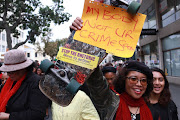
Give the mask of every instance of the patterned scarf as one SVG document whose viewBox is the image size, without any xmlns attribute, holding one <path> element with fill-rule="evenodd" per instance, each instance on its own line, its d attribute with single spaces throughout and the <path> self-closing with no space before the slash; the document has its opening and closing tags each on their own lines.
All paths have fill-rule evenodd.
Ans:
<svg viewBox="0 0 180 120">
<path fill-rule="evenodd" d="M 128 106 L 135 107 L 140 107 L 140 120 L 153 120 L 153 118 L 150 110 L 146 104 L 143 97 L 142 97 L 138 99 L 134 99 L 125 92 L 121 94 L 120 97 L 120 101 L 119 106 L 116 113 L 116 120 L 131 120 L 131 116 L 130 111 L 128 107 Z"/>
<path fill-rule="evenodd" d="M 8 102 L 12 95 L 14 95 L 20 87 L 22 82 L 25 78 L 27 74 L 27 73 L 24 75 L 22 75 L 24 76 L 19 79 L 21 80 L 18 80 L 14 86 L 13 85 L 14 81 L 11 80 L 10 77 L 8 78 L 3 88 L 2 89 L 1 93 L 0 94 L 0 112 L 5 112 L 6 110 L 6 106 Z M 12 87 L 13 86 L 13 89 Z"/>
</svg>

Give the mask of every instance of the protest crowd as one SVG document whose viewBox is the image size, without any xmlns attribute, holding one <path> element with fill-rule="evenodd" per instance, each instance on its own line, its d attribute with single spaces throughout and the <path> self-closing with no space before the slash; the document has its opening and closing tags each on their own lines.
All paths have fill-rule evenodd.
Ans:
<svg viewBox="0 0 180 120">
<path fill-rule="evenodd" d="M 39 61 L 34 61 L 27 58 L 22 50 L 17 49 L 13 49 L 6 52 L 4 56 L 4 62 L 0 68 L 0 78 L 1 82 L 0 87 L 0 120 L 74 120 L 178 120 L 177 106 L 176 105 L 171 98 L 168 81 L 164 71 L 158 68 L 150 68 L 143 63 L 135 60 L 129 60 L 115 67 L 114 63 L 107 63 L 103 66 L 98 65 L 82 86 L 81 85 L 71 102 L 68 106 L 62 106 L 47 97 L 39 88 L 39 82 L 46 74 L 41 70 Z M 69 28 L 72 30 L 79 30 L 83 27 L 81 18 L 77 17 Z M 59 69 L 56 65 L 55 69 Z"/>
<path fill-rule="evenodd" d="M 42 120 L 49 119 L 58 120 L 62 119 L 71 120 L 118 120 L 145 120 L 149 119 L 156 120 L 178 120 L 177 113 L 177 108 L 175 104 L 171 99 L 171 95 L 169 89 L 169 84 L 164 72 L 158 68 L 150 68 L 143 63 L 138 61 L 132 60 L 126 61 L 118 67 L 114 67 L 113 63 L 108 63 L 102 66 L 98 66 L 95 70 L 90 76 L 87 81 L 78 91 L 72 101 L 69 105 L 65 107 L 61 106 L 54 102 L 48 99 L 40 90 L 38 86 L 40 79 L 45 75 L 42 71 L 37 73 L 39 66 L 38 61 L 33 61 L 27 58 L 22 50 L 14 49 L 7 52 L 6 51 L 4 64 L 0 67 L 1 75 L 0 110 L 0 120 L 26 120 Z M 52 115 L 49 116 L 50 111 Z M 86 87 L 87 89 L 83 89 Z"/>
</svg>

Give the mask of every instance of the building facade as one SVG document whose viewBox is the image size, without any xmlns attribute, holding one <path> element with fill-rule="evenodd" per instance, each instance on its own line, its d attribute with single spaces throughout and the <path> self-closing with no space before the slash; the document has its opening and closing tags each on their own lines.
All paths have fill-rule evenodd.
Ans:
<svg viewBox="0 0 180 120">
<path fill-rule="evenodd" d="M 38 51 L 37 46 L 34 45 L 27 42 L 27 43 L 17 48 L 20 49 L 24 50 L 25 53 L 27 57 L 28 58 L 34 61 L 37 60 L 40 62 L 45 59 L 49 59 L 50 61 L 50 56 L 46 55 L 43 51 Z M 6 34 L 5 30 L 1 32 L 0 33 L 0 62 L 4 62 L 4 55 L 7 50 L 7 43 Z M 26 37 L 25 34 L 25 32 L 23 30 L 19 29 L 18 30 L 19 34 L 20 32 L 19 38 L 14 38 L 16 37 L 11 36 L 12 40 L 12 47 L 13 47 L 18 43 L 24 41 Z M 38 40 L 41 38 L 39 37 L 37 37 L 37 40 L 40 41 L 42 40 Z M 43 47 L 42 45 L 41 47 Z"/>
<path fill-rule="evenodd" d="M 1 33 L 0 31 L 0 62 L 3 62 L 4 58 L 4 54 L 7 50 L 7 45 L 6 32 L 4 29 Z M 19 38 L 13 37 L 11 34 L 12 42 L 12 47 L 13 47 L 18 43 L 24 41 L 25 39 L 24 31 L 20 29 L 17 29 L 19 33 L 20 33 Z M 23 47 L 22 45 L 20 48 Z"/>
<path fill-rule="evenodd" d="M 150 67 L 158 67 L 164 70 L 167 76 L 170 83 L 173 83 L 180 84 L 180 0 L 143 0 L 139 12 L 146 14 L 147 16 L 146 20 L 144 24 L 143 29 L 156 29 L 157 31 L 156 35 L 142 35 L 140 38 L 139 42 L 140 46 L 140 50 L 139 54 L 140 60 Z"/>
</svg>

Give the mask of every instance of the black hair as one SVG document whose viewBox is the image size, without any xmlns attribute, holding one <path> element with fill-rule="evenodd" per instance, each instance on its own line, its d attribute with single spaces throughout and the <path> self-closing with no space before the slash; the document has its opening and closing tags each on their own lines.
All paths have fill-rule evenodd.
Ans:
<svg viewBox="0 0 180 120">
<path fill-rule="evenodd" d="M 169 83 L 165 74 L 164 71 L 156 67 L 154 67 L 150 69 L 152 70 L 150 71 L 154 72 L 158 72 L 163 76 L 165 83 L 165 85 L 163 91 L 162 91 L 159 99 L 158 102 L 161 106 L 167 106 L 170 100 L 171 96 L 169 88 Z M 148 99 L 147 102 L 150 102 Z"/>
<path fill-rule="evenodd" d="M 138 71 L 134 69 L 130 69 L 133 68 L 135 66 L 138 67 L 136 66 L 140 67 L 137 69 L 141 69 L 145 68 L 147 72 L 147 74 L 145 73 L 142 74 L 146 75 L 147 79 L 147 87 L 145 93 L 142 95 L 144 96 L 150 93 L 150 90 L 151 92 L 153 88 L 152 81 L 151 83 L 152 79 L 151 75 L 148 74 L 152 74 L 151 69 L 150 71 L 149 67 L 142 63 L 137 61 L 128 61 L 124 63 L 121 70 L 118 70 L 118 72 L 115 82 L 115 89 L 118 93 L 122 94 L 121 93 L 125 92 L 125 84 L 126 78 L 130 71 Z M 131 67 L 132 63 L 135 65 L 133 67 L 132 65 Z M 131 63 L 131 65 L 130 64 L 128 65 L 127 63 Z"/>
</svg>

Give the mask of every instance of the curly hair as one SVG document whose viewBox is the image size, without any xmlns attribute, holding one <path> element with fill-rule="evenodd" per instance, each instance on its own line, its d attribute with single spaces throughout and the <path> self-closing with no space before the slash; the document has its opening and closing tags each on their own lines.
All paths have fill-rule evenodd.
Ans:
<svg viewBox="0 0 180 120">
<path fill-rule="evenodd" d="M 155 72 L 159 72 L 163 77 L 165 81 L 165 85 L 163 90 L 162 91 L 160 95 L 160 97 L 158 101 L 158 103 L 162 106 L 167 106 L 170 100 L 171 96 L 169 88 L 169 83 L 163 70 L 160 69 L 156 67 L 154 67 L 150 69 L 152 70 L 150 71 Z M 150 103 L 149 99 L 149 95 L 147 96 L 145 97 L 147 98 L 145 98 L 148 103 Z"/>
<path fill-rule="evenodd" d="M 128 68 L 124 67 L 123 66 L 121 70 L 118 70 L 118 72 L 115 82 L 115 88 L 116 92 L 118 92 L 120 94 L 124 92 L 125 92 L 125 82 L 126 78 L 130 71 L 135 71 L 133 70 L 129 70 Z M 151 80 L 153 78 L 148 78 L 147 76 L 147 87 L 145 93 L 142 95 L 144 96 L 148 95 L 153 88 Z M 150 69 L 149 70 L 150 72 Z"/>
</svg>

